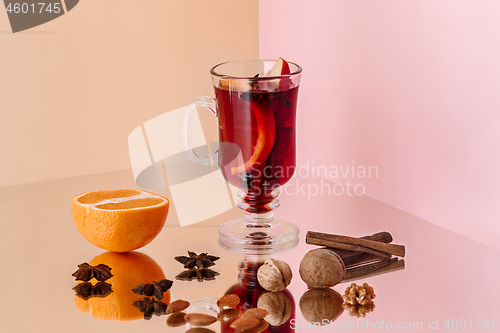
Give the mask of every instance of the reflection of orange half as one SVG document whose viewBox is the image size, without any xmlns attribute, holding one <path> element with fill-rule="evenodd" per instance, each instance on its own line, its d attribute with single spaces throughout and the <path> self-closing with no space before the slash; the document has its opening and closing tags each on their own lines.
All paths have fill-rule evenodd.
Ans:
<svg viewBox="0 0 500 333">
<path fill-rule="evenodd" d="M 109 266 L 114 276 L 105 282 L 112 284 L 111 285 L 113 292 L 109 295 L 103 298 L 97 297 L 84 300 L 75 295 L 75 301 L 77 308 L 83 312 L 90 312 L 96 319 L 111 320 L 133 320 L 143 318 L 143 314 L 132 305 L 134 301 L 143 299 L 143 297 L 132 292 L 133 288 L 140 284 L 165 279 L 165 276 L 160 266 L 152 259 L 147 255 L 137 252 L 122 253 L 106 252 L 95 257 L 89 264 L 94 266 L 100 264 L 105 264 Z M 163 303 L 169 304 L 170 300 L 170 289 L 164 295 Z M 94 284 L 98 281 L 93 280 L 89 281 Z"/>
</svg>

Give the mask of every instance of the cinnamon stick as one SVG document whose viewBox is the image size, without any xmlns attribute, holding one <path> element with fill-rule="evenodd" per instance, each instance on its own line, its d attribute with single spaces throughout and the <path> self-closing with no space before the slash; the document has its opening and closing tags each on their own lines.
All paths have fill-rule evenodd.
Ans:
<svg viewBox="0 0 500 333">
<path fill-rule="evenodd" d="M 309 244 L 326 246 L 338 249 L 356 251 L 361 251 L 380 256 L 394 255 L 404 257 L 405 253 L 405 249 L 403 245 L 388 244 L 371 240 L 346 236 L 321 233 L 308 231 L 306 237 L 306 243 Z"/>
<path fill-rule="evenodd" d="M 309 237 L 305 240 L 307 244 L 316 245 L 321 245 L 326 246 L 330 248 L 334 251 L 337 249 L 352 251 L 369 253 L 373 255 L 389 258 L 392 254 L 387 253 L 356 245 L 342 243 L 331 241 Z"/>
<path fill-rule="evenodd" d="M 371 240 L 386 243 L 391 243 L 393 239 L 391 234 L 388 232 L 383 231 L 385 232 L 379 232 L 372 235 L 361 237 L 363 239 Z M 330 249 L 337 253 L 342 259 L 345 262 L 346 259 L 360 254 L 365 252 L 352 251 L 344 250 L 329 248 Z"/>
</svg>

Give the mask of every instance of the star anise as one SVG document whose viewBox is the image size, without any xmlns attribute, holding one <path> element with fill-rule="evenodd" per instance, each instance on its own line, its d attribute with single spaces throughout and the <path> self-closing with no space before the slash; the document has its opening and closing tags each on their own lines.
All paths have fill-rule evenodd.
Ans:
<svg viewBox="0 0 500 333">
<path fill-rule="evenodd" d="M 167 304 L 163 303 L 163 302 L 152 299 L 148 297 L 144 297 L 144 299 L 143 300 L 135 301 L 133 304 L 134 308 L 135 307 L 140 311 L 144 313 L 144 319 L 148 320 L 152 318 L 153 314 L 157 315 L 155 316 L 160 316 L 166 314 Z"/>
<path fill-rule="evenodd" d="M 213 262 L 221 258 L 219 257 L 213 256 L 206 253 L 202 253 L 199 255 L 193 252 L 188 251 L 189 257 L 184 256 L 180 256 L 173 258 L 177 261 L 184 264 L 184 268 L 192 269 L 196 266 L 199 269 L 207 268 L 216 264 Z"/>
<path fill-rule="evenodd" d="M 106 281 L 114 275 L 109 271 L 112 271 L 110 267 L 104 264 L 100 264 L 96 266 L 92 266 L 85 262 L 78 265 L 78 270 L 72 274 L 77 280 L 84 281 L 88 281 L 94 278 L 100 281 Z"/>
<path fill-rule="evenodd" d="M 194 279 L 196 279 L 200 282 L 202 282 L 206 280 L 215 280 L 215 276 L 221 275 L 219 273 L 210 269 L 204 268 L 205 269 L 200 269 L 192 268 L 194 269 L 189 269 L 182 272 L 176 276 L 177 281 L 178 280 L 185 281 L 190 281 Z"/>
<path fill-rule="evenodd" d="M 77 296 L 85 300 L 87 300 L 93 297 L 100 297 L 102 298 L 107 296 L 113 292 L 111 288 L 111 284 L 102 281 L 97 283 L 94 286 L 92 283 L 84 281 L 78 284 L 72 289 L 75 290 Z"/>
<path fill-rule="evenodd" d="M 165 279 L 156 281 L 149 283 L 141 284 L 132 289 L 133 292 L 140 295 L 153 296 L 155 300 L 162 300 L 164 292 L 171 288 L 173 281 Z"/>
</svg>

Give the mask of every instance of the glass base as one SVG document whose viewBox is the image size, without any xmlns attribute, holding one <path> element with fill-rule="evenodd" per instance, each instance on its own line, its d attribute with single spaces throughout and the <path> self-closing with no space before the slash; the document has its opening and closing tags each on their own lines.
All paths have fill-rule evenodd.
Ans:
<svg viewBox="0 0 500 333">
<path fill-rule="evenodd" d="M 270 219 L 253 223 L 248 221 L 248 218 L 241 218 L 223 223 L 219 228 L 219 242 L 222 247 L 231 251 L 241 253 L 253 255 L 269 255 L 289 250 L 295 247 L 299 241 L 298 237 L 299 229 L 294 223 L 279 219 L 273 219 L 271 214 Z"/>
</svg>

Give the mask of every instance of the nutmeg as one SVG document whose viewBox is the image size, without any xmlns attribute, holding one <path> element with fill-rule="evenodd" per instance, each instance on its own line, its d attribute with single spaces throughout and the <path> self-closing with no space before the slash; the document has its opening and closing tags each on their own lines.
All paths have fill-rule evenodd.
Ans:
<svg viewBox="0 0 500 333">
<path fill-rule="evenodd" d="M 342 281 L 345 275 L 345 266 L 341 258 L 334 251 L 324 248 L 316 249 L 310 251 L 305 255 L 300 264 L 299 273 L 303 281 L 309 286 L 315 288 L 327 288 L 335 285 Z"/>
<path fill-rule="evenodd" d="M 301 298 L 299 304 L 302 314 L 305 320 L 311 323 L 320 323 L 320 325 L 328 324 L 328 323 L 337 319 L 343 311 L 343 298 L 339 293 L 329 288 L 327 289 L 317 289 L 313 288 L 305 292 Z"/>
<path fill-rule="evenodd" d="M 292 272 L 288 264 L 282 261 L 273 259 L 267 259 L 264 263 L 258 270 L 257 274 L 257 278 L 260 285 L 265 289 L 269 291 L 279 291 L 283 290 L 290 284 L 292 277 Z"/>
<path fill-rule="evenodd" d="M 289 299 L 279 292 L 267 292 L 260 296 L 257 303 L 257 307 L 266 310 L 270 313 L 263 319 L 273 326 L 279 326 L 283 324 L 291 317 L 292 311 L 292 305 Z"/>
</svg>

